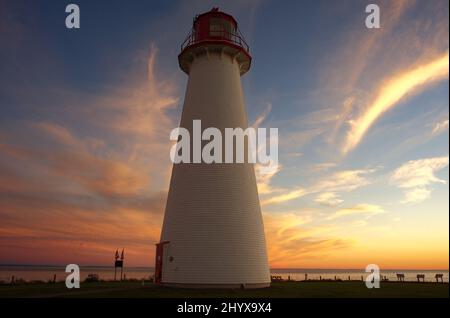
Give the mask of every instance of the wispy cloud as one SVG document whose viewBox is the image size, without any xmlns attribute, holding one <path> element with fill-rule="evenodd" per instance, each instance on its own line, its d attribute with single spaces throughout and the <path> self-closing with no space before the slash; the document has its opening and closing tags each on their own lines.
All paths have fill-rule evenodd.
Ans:
<svg viewBox="0 0 450 318">
<path fill-rule="evenodd" d="M 434 183 L 441 183 L 446 184 L 446 181 L 438 178 L 434 173 L 448 166 L 449 162 L 449 156 L 445 157 L 438 157 L 408 161 L 397 169 L 394 172 L 391 177 L 391 182 L 401 188 L 405 190 L 405 196 L 404 203 L 417 203 L 426 200 L 431 194 L 431 185 Z"/>
<path fill-rule="evenodd" d="M 146 77 L 131 74 L 129 83 L 87 96 L 82 93 L 71 90 L 61 96 L 46 92 L 54 100 L 47 108 L 65 106 L 64 113 L 70 113 L 72 118 L 82 118 L 84 130 L 58 115 L 56 120 L 35 121 L 30 118 L 0 127 L 0 219 L 0 253 L 9 257 L 2 261 L 46 263 L 74 262 L 104 264 L 110 261 L 112 251 L 119 247 L 126 247 L 131 265 L 151 265 L 153 252 L 152 242 L 158 241 L 171 165 L 168 154 L 170 146 L 168 134 L 175 124 L 166 111 L 176 106 L 178 98 L 174 93 L 174 83 L 155 76 L 157 49 L 153 43 L 146 57 L 138 60 L 147 71 Z M 57 85 L 48 83 L 48 87 L 64 91 L 69 90 L 62 82 Z M 71 249 L 71 256 L 62 256 L 58 251 Z M 22 96 L 31 98 L 35 96 L 24 90 Z M 68 106 L 73 98 L 77 107 Z"/>
<path fill-rule="evenodd" d="M 341 45 L 328 55 L 321 65 L 321 85 L 320 90 L 322 103 L 335 105 L 336 119 L 323 134 L 326 142 L 327 154 L 339 152 L 340 158 L 358 146 L 372 126 L 381 116 L 407 98 L 436 83 L 448 76 L 448 8 L 448 4 L 444 1 L 429 3 L 403 0 L 401 1 L 383 1 L 379 3 L 383 17 L 382 28 L 371 31 L 358 27 L 359 19 L 348 31 L 342 33 Z M 432 69 L 440 60 L 442 64 L 437 71 Z M 405 122 L 411 118 L 404 118 Z"/>
<path fill-rule="evenodd" d="M 326 192 L 318 194 L 315 198 L 314 201 L 322 205 L 329 206 L 336 206 L 343 202 L 343 201 L 336 193 L 332 192 Z"/>
<path fill-rule="evenodd" d="M 448 118 L 434 124 L 432 131 L 432 136 L 436 136 L 439 135 L 448 130 L 449 126 L 449 120 Z"/>
<path fill-rule="evenodd" d="M 312 168 L 315 173 L 323 172 L 328 170 L 337 166 L 337 163 L 331 162 L 323 162 L 325 163 L 321 163 L 315 164 L 312 166 Z"/>
<path fill-rule="evenodd" d="M 350 192 L 367 185 L 370 184 L 369 175 L 377 170 L 373 168 L 331 171 L 336 169 L 338 164 L 334 162 L 321 162 L 323 163 L 313 164 L 308 170 L 316 176 L 313 183 L 288 187 L 277 185 L 277 181 L 275 177 L 284 169 L 280 164 L 277 170 L 269 174 L 262 174 L 258 173 L 259 169 L 255 169 L 258 185 L 258 191 L 261 198 L 261 203 L 263 206 L 274 205 L 291 201 L 309 195 L 316 194 L 315 202 L 325 205 L 334 206 L 344 201 L 338 195 L 342 192 Z M 324 114 L 321 111 L 316 114 L 308 114 L 306 118 L 316 118 L 312 121 L 320 121 Z M 288 156 L 292 155 L 288 152 Z M 318 177 L 320 175 L 324 176 Z"/>
<path fill-rule="evenodd" d="M 272 184 L 272 181 L 275 176 L 282 170 L 282 165 L 278 164 L 277 168 L 272 170 L 268 171 L 268 173 L 262 173 L 261 169 L 259 169 L 259 165 L 257 163 L 255 166 L 255 173 L 257 184 L 258 192 L 260 196 L 262 195 L 266 195 L 271 194 L 275 192 L 277 192 L 281 189 L 274 188 Z"/>
<path fill-rule="evenodd" d="M 311 192 L 348 192 L 356 190 L 358 188 L 368 185 L 371 181 L 366 177 L 375 171 L 375 169 L 357 169 L 355 170 L 344 170 L 335 172 L 325 177 L 321 180 L 311 187 Z"/>
<path fill-rule="evenodd" d="M 2 261 L 40 264 L 44 262 L 56 264 L 66 264 L 72 262 L 76 262 L 80 264 L 108 264 L 113 256 L 112 251 L 119 247 L 125 247 L 128 252 L 129 264 L 141 265 L 146 264 L 151 264 L 153 251 L 151 245 L 159 239 L 159 230 L 162 219 L 160 211 L 164 205 L 165 195 L 156 195 L 147 199 L 140 207 L 127 204 L 102 205 L 98 200 L 90 200 L 83 196 L 69 198 L 60 194 L 56 199 L 40 194 L 23 192 L 19 194 L 0 194 L 2 202 L 0 233 Z M 5 213 L 12 210 L 16 213 Z M 63 253 L 69 249 L 70 253 Z"/>
<path fill-rule="evenodd" d="M 264 122 L 269 115 L 272 109 L 272 105 L 271 103 L 267 103 L 267 105 L 263 112 L 257 116 L 257 117 L 251 126 L 256 129 Z"/>
<path fill-rule="evenodd" d="M 2 47 L 2 95 L 7 101 L 0 131 L 0 253 L 3 262 L 44 263 L 86 263 L 109 264 L 114 249 L 125 246 L 129 265 L 149 265 L 154 261 L 154 243 L 158 240 L 170 174 L 168 132 L 177 125 L 182 89 L 176 85 L 182 73 L 167 74 L 166 65 L 175 70 L 173 44 L 180 40 L 180 29 L 167 21 L 177 20 L 189 27 L 193 14 L 206 10 L 202 1 L 171 6 L 171 10 L 158 9 L 148 29 L 165 29 L 157 37 L 145 31 L 141 40 L 137 35 L 125 45 L 120 44 L 120 62 L 114 54 L 92 45 L 92 53 L 102 56 L 102 62 L 89 72 L 75 72 L 71 78 L 66 77 L 80 61 L 68 60 L 61 50 L 48 51 L 56 42 L 45 42 L 49 35 L 35 36 L 16 17 L 25 15 L 10 10 L 5 2 L 0 2 L 0 33 L 5 36 Z M 402 233 L 405 242 L 418 238 L 416 228 L 401 229 L 403 233 L 381 223 L 390 221 L 380 217 L 374 225 L 368 218 L 383 212 L 384 189 L 375 189 L 377 198 L 360 204 L 347 204 L 349 193 L 375 183 L 375 169 L 370 167 L 377 158 L 364 154 L 359 157 L 341 156 L 342 141 L 349 143 L 347 153 L 359 145 L 381 117 L 409 96 L 441 80 L 429 72 L 420 83 L 410 81 L 405 76 L 417 68 L 428 66 L 448 49 L 448 1 L 424 2 L 400 0 L 379 2 L 382 9 L 382 29 L 367 30 L 358 14 L 342 4 L 337 5 L 339 12 L 349 11 L 342 28 L 333 29 L 334 50 L 327 50 L 325 41 L 314 42 L 304 57 L 314 53 L 314 61 L 323 58 L 312 71 L 302 67 L 307 72 L 286 72 L 279 85 L 282 89 L 274 94 L 261 113 L 251 124 L 255 127 L 266 125 L 269 119 L 271 126 L 280 128 L 280 165 L 276 171 L 262 175 L 255 169 L 262 206 L 271 267 L 312 267 L 362 266 L 376 257 L 392 258 L 390 254 L 411 247 L 404 243 L 389 247 L 378 254 L 367 253 L 376 245 L 367 233 L 375 233 L 381 240 L 385 235 Z M 421 127 L 428 140 L 448 130 L 448 103 L 439 100 L 434 104 L 424 104 L 421 109 L 441 108 L 432 118 L 419 116 L 401 117 L 404 126 L 393 120 L 389 127 L 410 132 L 411 127 Z M 413 246 L 411 255 L 397 257 L 411 267 L 411 259 L 421 266 L 435 257 L 443 267 L 448 266 L 448 246 L 445 239 L 422 247 Z M 436 175 L 439 168 L 432 168 L 429 180 L 414 186 L 404 177 L 391 181 L 405 191 L 405 202 L 417 202 L 428 198 L 436 185 L 446 181 Z M 261 2 L 228 3 L 220 6 L 237 17 L 247 39 L 253 37 L 247 31 L 255 26 L 256 8 L 269 9 L 271 4 L 260 6 Z M 247 80 L 251 101 L 272 93 L 273 83 L 253 83 L 251 75 Z M 132 45 L 144 46 L 148 39 L 157 39 L 168 60 L 159 63 L 158 47 L 154 44 L 137 54 Z M 437 202 L 432 221 L 437 220 L 445 203 Z M 310 91 L 316 80 L 316 70 L 326 79 Z M 405 148 L 398 147 L 382 157 L 396 153 L 405 154 Z M 249 41 L 256 57 L 267 58 L 257 52 L 258 46 Z M 253 71 L 264 72 L 265 63 L 260 63 Z M 282 68 L 291 62 L 287 59 L 276 66 Z M 408 135 L 417 139 L 418 131 Z M 267 92 L 260 91 L 258 87 L 268 88 Z M 294 84 L 305 83 L 300 89 Z M 97 83 L 82 81 L 86 78 Z"/>
<path fill-rule="evenodd" d="M 300 211 L 296 213 L 288 212 L 274 215 L 266 213 L 264 215 L 265 230 L 268 243 L 268 249 L 269 261 L 272 267 L 284 267 L 291 266 L 304 267 L 318 259 L 322 259 L 329 254 L 338 250 L 344 250 L 350 247 L 355 243 L 352 240 L 339 238 L 333 235 L 334 226 L 324 225 L 313 225 L 309 223 L 313 220 L 312 215 L 318 211 Z"/>
<path fill-rule="evenodd" d="M 332 128 L 331 133 L 327 138 L 329 143 L 334 144 L 339 131 L 344 123 L 351 117 L 353 112 L 359 105 L 365 94 L 364 89 L 361 89 L 361 84 L 364 80 L 368 72 L 372 77 L 372 81 L 379 76 L 374 75 L 376 68 L 371 65 L 376 65 L 379 60 L 385 61 L 387 59 L 380 59 L 387 51 L 385 45 L 388 41 L 401 46 L 410 41 L 410 36 L 401 36 L 402 44 L 397 41 L 392 41 L 392 32 L 410 8 L 414 6 L 414 1 L 402 0 L 393 2 L 391 1 L 386 1 L 379 4 L 383 13 L 383 27 L 373 32 L 368 32 L 362 28 L 354 26 L 350 33 L 345 33 L 342 40 L 345 44 L 333 52 L 333 56 L 329 56 L 327 61 L 332 64 L 324 68 L 324 87 L 331 92 L 333 99 L 333 103 L 337 101 L 340 105 L 340 109 L 336 115 L 336 120 Z M 344 76 L 346 81 L 341 81 Z"/>
<path fill-rule="evenodd" d="M 272 185 L 272 180 L 276 174 L 281 170 L 279 170 L 269 175 L 262 175 L 256 178 L 259 180 L 258 185 L 259 194 L 263 197 L 260 203 L 264 206 L 282 203 L 300 198 L 308 195 L 317 194 L 315 201 L 322 204 L 334 206 L 344 201 L 339 198 L 338 192 L 350 192 L 367 185 L 371 183 L 367 176 L 374 172 L 376 169 L 362 169 L 337 171 L 326 176 L 311 185 L 302 187 L 299 186 L 292 188 L 277 187 Z"/>
<path fill-rule="evenodd" d="M 369 129 L 380 116 L 387 111 L 397 105 L 405 97 L 414 93 L 417 93 L 418 89 L 422 87 L 426 84 L 430 84 L 435 83 L 443 79 L 448 77 L 449 71 L 449 54 L 448 52 L 443 55 L 428 62 L 404 71 L 388 79 L 381 85 L 375 98 L 366 108 L 361 116 L 350 122 L 351 127 L 342 150 L 345 154 L 357 146 Z"/>
<path fill-rule="evenodd" d="M 273 204 L 277 204 L 293 200 L 299 198 L 303 196 L 307 193 L 304 188 L 298 188 L 296 189 L 287 191 L 284 193 L 276 195 L 261 201 L 261 206 L 265 206 Z"/>
<path fill-rule="evenodd" d="M 359 204 L 354 206 L 340 209 L 330 216 L 328 218 L 329 220 L 333 220 L 338 218 L 356 215 L 363 215 L 366 217 L 368 217 L 385 212 L 383 208 L 382 207 L 378 205 L 368 204 Z"/>
</svg>

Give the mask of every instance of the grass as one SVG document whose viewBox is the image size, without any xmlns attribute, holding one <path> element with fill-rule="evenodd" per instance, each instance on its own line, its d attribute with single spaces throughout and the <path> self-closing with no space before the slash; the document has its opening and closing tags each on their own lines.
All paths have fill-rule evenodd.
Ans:
<svg viewBox="0 0 450 318">
<path fill-rule="evenodd" d="M 81 283 L 81 289 L 67 289 L 63 282 L 53 284 L 47 283 L 12 285 L 0 285 L 0 297 L 36 297 L 40 298 L 49 297 L 115 298 L 285 298 L 332 298 L 336 297 L 351 298 L 412 298 L 432 297 L 449 298 L 449 284 L 423 283 L 407 282 L 409 283 L 382 282 L 380 289 L 368 289 L 363 282 L 282 282 L 274 282 L 270 288 L 254 290 L 214 290 L 178 289 L 158 286 L 149 282 L 144 283 L 128 281 L 122 282 L 110 282 Z"/>
</svg>

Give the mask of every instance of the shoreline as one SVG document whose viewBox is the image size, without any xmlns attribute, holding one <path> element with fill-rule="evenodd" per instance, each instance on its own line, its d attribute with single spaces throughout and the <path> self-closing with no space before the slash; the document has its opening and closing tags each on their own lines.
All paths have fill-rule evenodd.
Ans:
<svg viewBox="0 0 450 318">
<path fill-rule="evenodd" d="M 270 271 L 288 271 L 293 272 L 316 271 L 318 272 L 323 271 L 338 272 L 342 271 L 357 272 L 364 272 L 366 268 L 301 268 L 297 267 L 289 268 L 283 268 L 275 267 L 270 269 Z M 28 267 L 51 268 L 65 268 L 67 264 L 60 265 L 58 264 L 18 264 L 10 264 L 6 263 L 2 264 L 0 262 L 0 268 L 5 267 Z M 400 268 L 382 268 L 381 271 L 394 271 L 417 272 L 423 271 L 426 272 L 450 272 L 449 268 L 444 269 L 434 268 L 428 269 L 414 268 L 410 269 Z M 114 268 L 114 265 L 93 265 L 77 264 L 81 267 L 88 268 Z M 154 266 L 127 266 L 128 269 L 149 269 L 154 270 Z"/>
<path fill-rule="evenodd" d="M 68 274 L 65 271 L 65 266 L 31 265 L 6 265 L 0 265 L 0 284 L 9 284 L 14 281 L 22 283 L 39 282 L 45 283 L 46 282 L 64 281 Z M 364 270 L 324 269 L 277 269 L 273 268 L 270 273 L 272 281 L 363 281 L 368 274 Z M 417 282 L 419 275 L 424 282 L 436 283 L 436 275 L 442 276 L 442 281 L 448 283 L 449 281 L 449 272 L 441 270 L 412 270 L 401 269 L 397 270 L 380 270 L 381 281 L 387 281 L 394 282 L 399 280 L 399 273 L 404 281 L 413 282 Z M 80 280 L 83 281 L 90 275 L 95 275 L 100 281 L 114 281 L 114 266 L 80 266 Z M 152 279 L 154 274 L 154 268 L 150 267 L 129 267 L 125 266 L 123 272 L 123 278 L 127 280 L 137 280 L 139 281 Z M 440 276 L 438 281 L 441 282 Z"/>
<path fill-rule="evenodd" d="M 361 283 L 365 283 L 365 281 L 360 279 L 309 279 L 305 280 L 287 279 L 272 279 L 271 283 L 339 283 L 352 283 L 356 282 Z M 49 285 L 56 284 L 60 284 L 65 282 L 65 279 L 51 280 L 25 280 L 18 278 L 14 282 L 10 282 L 0 281 L 0 286 L 34 285 L 43 284 Z M 148 283 L 153 284 L 153 279 L 148 279 L 144 278 L 140 279 L 136 278 L 126 278 L 121 280 L 119 279 L 101 279 L 93 281 L 87 280 L 83 280 L 79 282 L 83 284 L 102 283 L 117 283 L 138 282 L 143 284 Z M 449 281 L 428 281 L 406 280 L 402 281 L 396 280 L 380 280 L 380 284 L 385 283 L 408 284 L 414 283 L 415 284 L 449 284 Z"/>
</svg>

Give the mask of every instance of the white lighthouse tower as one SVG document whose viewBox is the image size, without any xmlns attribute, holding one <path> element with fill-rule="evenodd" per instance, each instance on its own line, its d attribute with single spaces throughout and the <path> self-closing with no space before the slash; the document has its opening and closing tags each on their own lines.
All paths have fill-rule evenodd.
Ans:
<svg viewBox="0 0 450 318">
<path fill-rule="evenodd" d="M 160 243 L 156 247 L 155 282 L 168 286 L 196 288 L 254 288 L 269 287 L 270 279 L 264 230 L 253 165 L 252 163 L 174 163 L 171 178 Z M 237 28 L 237 21 L 231 16 L 214 8 L 210 11 L 199 15 L 194 20 L 192 30 L 183 44 L 178 57 L 180 68 L 189 76 L 180 126 L 190 131 L 192 136 L 193 120 L 201 120 L 202 127 L 214 127 L 220 130 L 223 136 L 225 128 L 247 128 L 248 124 L 240 77 L 250 69 L 251 59 L 248 47 Z"/>
</svg>

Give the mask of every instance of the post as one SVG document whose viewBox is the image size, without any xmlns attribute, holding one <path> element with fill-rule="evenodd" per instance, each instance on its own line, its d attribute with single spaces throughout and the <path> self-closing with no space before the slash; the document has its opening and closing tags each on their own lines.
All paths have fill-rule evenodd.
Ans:
<svg viewBox="0 0 450 318">
<path fill-rule="evenodd" d="M 114 281 L 116 281 L 117 271 L 117 267 L 119 267 L 121 268 L 120 277 L 120 281 L 122 281 L 123 277 L 123 270 L 124 254 L 124 250 L 123 248 L 120 257 L 117 249 L 115 254 L 115 258 L 114 269 L 115 267 L 114 276 Z"/>
</svg>

